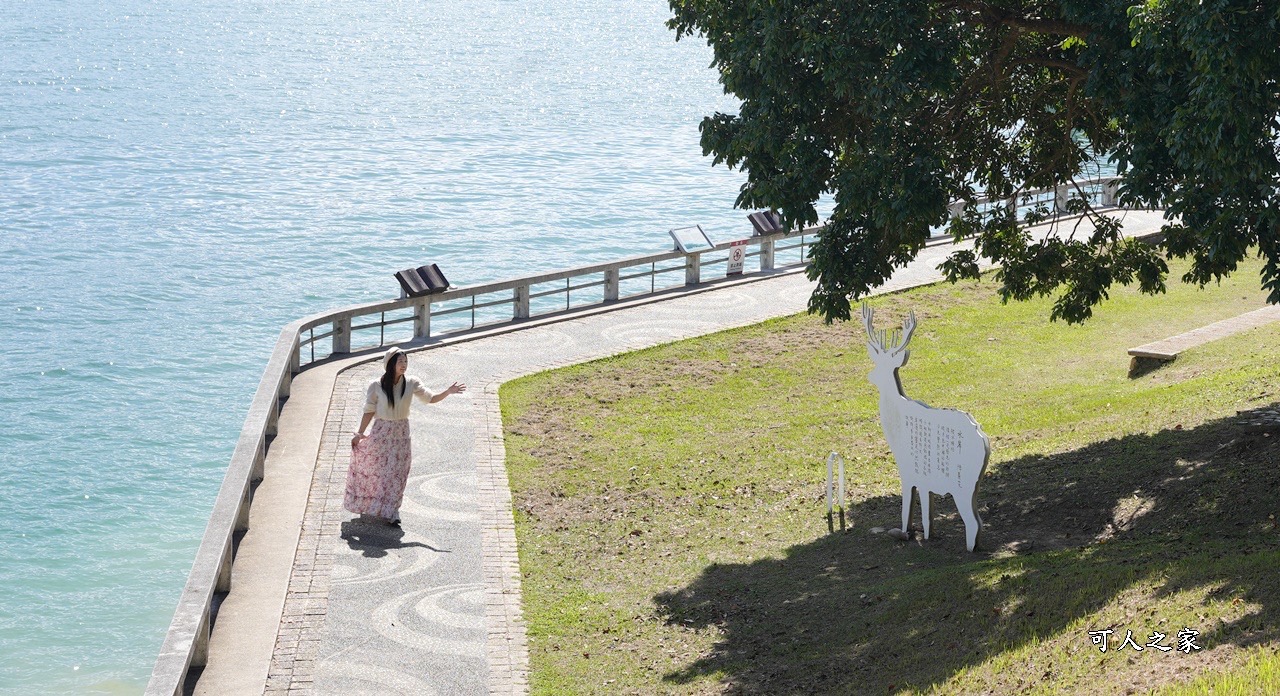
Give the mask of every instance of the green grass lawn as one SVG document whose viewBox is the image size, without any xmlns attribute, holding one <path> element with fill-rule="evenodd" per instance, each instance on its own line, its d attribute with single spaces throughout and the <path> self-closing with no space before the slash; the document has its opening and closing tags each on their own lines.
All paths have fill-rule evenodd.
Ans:
<svg viewBox="0 0 1280 696">
<path fill-rule="evenodd" d="M 1246 432 L 1235 412 L 1280 402 L 1280 328 L 1261 328 L 1190 351 L 1168 366 L 1130 380 L 1126 349 L 1262 306 L 1255 264 L 1204 291 L 1178 284 L 1156 299 L 1121 290 L 1083 327 L 1048 322 L 1048 300 L 1001 306 L 992 283 L 931 286 L 871 301 L 886 329 L 913 307 L 920 322 L 902 378 L 907 396 L 972 413 L 992 440 L 992 459 L 977 493 L 985 526 L 977 554 L 965 551 L 963 526 L 949 497 L 935 502 L 932 539 L 898 541 L 872 528 L 899 526 L 900 498 L 897 471 L 881 432 L 861 326 L 797 316 L 523 378 L 501 391 L 535 693 L 1148 693 L 1280 693 L 1280 532 L 1277 528 L 1280 437 Z M 829 530 L 823 498 L 826 454 L 840 451 L 849 463 L 846 529 Z M 1182 628 L 1198 630 L 1199 652 L 1115 649 L 1129 629 L 1143 646 L 1157 630 L 1171 646 Z M 1090 642 L 1089 630 L 1114 630 L 1105 655 Z"/>
</svg>

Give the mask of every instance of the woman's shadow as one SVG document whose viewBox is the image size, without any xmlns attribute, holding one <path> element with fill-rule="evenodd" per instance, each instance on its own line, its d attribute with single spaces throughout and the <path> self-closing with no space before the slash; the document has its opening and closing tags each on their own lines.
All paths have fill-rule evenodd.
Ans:
<svg viewBox="0 0 1280 696">
<path fill-rule="evenodd" d="M 387 556 L 388 550 L 417 547 L 440 553 L 451 553 L 446 549 L 441 549 L 419 541 L 404 541 L 405 532 L 402 528 L 375 521 L 357 518 L 342 522 L 340 535 L 352 550 L 361 552 L 365 558 L 381 558 Z"/>
</svg>

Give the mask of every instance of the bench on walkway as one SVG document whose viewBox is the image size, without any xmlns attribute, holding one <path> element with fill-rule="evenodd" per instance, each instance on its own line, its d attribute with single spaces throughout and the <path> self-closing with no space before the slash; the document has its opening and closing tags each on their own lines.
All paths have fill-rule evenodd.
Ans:
<svg viewBox="0 0 1280 696">
<path fill-rule="evenodd" d="M 1131 357 L 1129 372 L 1130 376 L 1138 376 L 1175 359 L 1181 353 L 1189 349 L 1257 327 L 1280 320 L 1280 305 L 1272 305 L 1220 321 L 1165 339 L 1129 349 L 1128 353 Z"/>
</svg>

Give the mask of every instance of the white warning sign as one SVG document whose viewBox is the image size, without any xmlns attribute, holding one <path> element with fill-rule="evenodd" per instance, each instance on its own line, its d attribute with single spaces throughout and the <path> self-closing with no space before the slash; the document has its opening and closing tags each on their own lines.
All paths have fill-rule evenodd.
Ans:
<svg viewBox="0 0 1280 696">
<path fill-rule="evenodd" d="M 743 273 L 746 250 L 747 240 L 739 240 L 731 242 L 728 259 L 727 275 L 734 275 Z"/>
</svg>

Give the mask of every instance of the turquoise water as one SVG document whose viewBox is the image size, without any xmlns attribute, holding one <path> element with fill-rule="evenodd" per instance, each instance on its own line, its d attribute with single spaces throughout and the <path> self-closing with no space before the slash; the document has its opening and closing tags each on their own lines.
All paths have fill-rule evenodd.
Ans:
<svg viewBox="0 0 1280 696">
<path fill-rule="evenodd" d="M 0 691 L 7 693 L 134 693 L 144 687 L 265 361 L 283 324 L 310 313 L 398 294 L 391 271 L 434 259 L 455 283 L 469 284 L 669 248 L 668 228 L 698 223 L 723 239 L 748 228 L 744 212 L 731 209 L 742 175 L 709 166 L 698 145 L 697 124 L 705 114 L 735 107 L 720 91 L 705 44 L 673 41 L 665 0 L 424 1 L 195 0 L 191 2 L 8 0 L 0 5 L 0 272 L 0 535 Z"/>
</svg>

